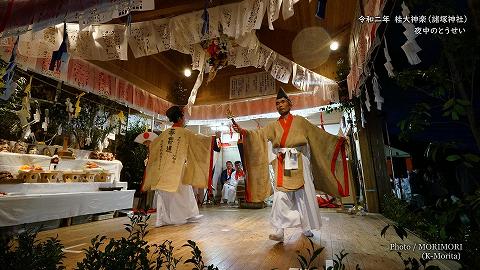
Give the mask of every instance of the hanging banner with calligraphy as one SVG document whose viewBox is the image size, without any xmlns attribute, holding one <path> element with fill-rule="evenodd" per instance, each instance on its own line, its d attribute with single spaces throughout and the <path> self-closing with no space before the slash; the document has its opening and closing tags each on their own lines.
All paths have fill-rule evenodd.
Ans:
<svg viewBox="0 0 480 270">
<path fill-rule="evenodd" d="M 96 42 L 101 48 L 101 55 L 99 60 L 104 61 L 115 60 L 113 59 L 127 60 L 127 42 L 126 27 L 122 25 L 103 25 L 99 26 L 92 26 L 92 30 L 94 34 L 93 37 Z"/>
<path fill-rule="evenodd" d="M 286 58 L 280 55 L 277 55 L 276 59 L 273 61 L 271 71 L 271 75 L 277 80 L 285 84 L 289 82 L 290 77 L 292 73 L 292 62 Z"/>
<path fill-rule="evenodd" d="M 130 30 L 129 34 L 128 43 L 133 53 L 135 58 L 137 58 L 148 55 L 155 54 L 159 52 L 157 48 L 157 43 L 155 39 L 155 34 L 153 24 L 140 22 L 141 23 L 132 23 L 130 26 Z"/>
<path fill-rule="evenodd" d="M 78 24 L 67 24 L 68 47 L 68 51 L 72 58 L 78 58 L 88 60 L 96 60 L 102 58 L 101 56 L 103 53 L 100 49 L 100 47 L 95 46 L 95 40 L 93 36 L 92 28 L 86 29 L 80 31 Z"/>
<path fill-rule="evenodd" d="M 89 63 L 85 61 L 83 61 L 76 59 L 70 59 L 68 69 L 67 81 L 68 81 L 70 85 L 84 91 L 92 91 L 94 84 L 94 74 L 93 69 Z"/>
<path fill-rule="evenodd" d="M 146 101 L 148 93 L 145 91 L 136 87 L 135 88 L 133 96 L 133 105 L 138 107 L 141 108 L 145 108 L 146 110 Z"/>
<path fill-rule="evenodd" d="M 122 79 L 117 79 L 117 97 L 118 101 L 123 102 L 130 103 L 128 104 L 133 104 L 133 100 L 134 86 L 126 81 Z"/>
<path fill-rule="evenodd" d="M 66 22 L 79 22 L 80 30 L 92 24 L 97 24 L 104 23 L 112 19 L 128 15 L 132 11 L 139 11 L 154 10 L 154 0 L 104 0 L 100 1 L 96 0 L 32 0 L 16 1 L 10 0 L 8 1 L 0 1 L 0 36 L 6 37 L 18 35 L 26 32 L 31 29 L 34 31 L 42 30 L 50 26 Z"/>
<path fill-rule="evenodd" d="M 230 99 L 237 99 L 251 97 L 270 95 L 276 93 L 275 84 L 275 80 L 269 73 L 265 72 L 259 72 L 245 75 L 233 76 L 230 79 Z"/>
<path fill-rule="evenodd" d="M 96 68 L 94 75 L 94 85 L 93 92 L 101 96 L 108 97 L 112 96 L 116 96 L 116 82 L 115 77 L 111 75 L 111 74 L 101 70 L 97 69 Z"/>
</svg>

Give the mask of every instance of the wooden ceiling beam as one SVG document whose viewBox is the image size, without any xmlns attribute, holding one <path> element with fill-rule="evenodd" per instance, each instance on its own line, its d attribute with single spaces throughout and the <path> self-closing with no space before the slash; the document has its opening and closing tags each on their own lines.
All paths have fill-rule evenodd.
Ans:
<svg viewBox="0 0 480 270">
<path fill-rule="evenodd" d="M 118 65 L 111 61 L 88 61 L 91 63 L 116 75 L 145 90 L 149 92 L 162 98 L 166 99 L 169 94 L 167 90 L 162 89 L 148 81 L 137 75 L 136 74 L 122 68 Z"/>
<path fill-rule="evenodd" d="M 160 53 L 152 55 L 151 54 L 152 59 L 153 59 L 160 64 L 164 68 L 171 72 L 175 77 L 180 78 L 181 78 L 180 71 L 180 69 L 169 59 Z"/>
</svg>

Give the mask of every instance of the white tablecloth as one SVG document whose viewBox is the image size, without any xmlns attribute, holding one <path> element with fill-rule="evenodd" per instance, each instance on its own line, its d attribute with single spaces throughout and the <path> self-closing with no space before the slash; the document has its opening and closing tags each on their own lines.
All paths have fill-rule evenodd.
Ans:
<svg viewBox="0 0 480 270">
<path fill-rule="evenodd" d="M 90 192 L 68 193 L 44 194 L 37 194 L 18 196 L 10 196 L 0 197 L 0 227 L 17 225 L 27 223 L 59 219 L 83 215 L 99 213 L 122 209 L 127 209 L 131 208 L 133 204 L 134 190 L 127 190 L 123 191 L 102 191 Z"/>
<path fill-rule="evenodd" d="M 4 152 L 0 152 L 0 171 L 8 171 L 14 175 L 14 176 L 18 175 L 18 171 L 20 166 L 25 165 L 36 165 L 41 166 L 44 170 L 48 170 L 49 168 L 51 157 L 41 155 L 21 154 L 12 153 Z M 83 170 L 86 163 L 89 161 L 95 162 L 97 164 L 102 168 L 112 173 L 112 177 L 111 182 L 120 181 L 120 174 L 123 166 L 121 162 L 117 160 L 110 161 L 86 159 L 62 159 L 61 158 L 56 170 Z"/>
<path fill-rule="evenodd" d="M 11 184 L 0 184 L 0 191 L 8 194 L 19 195 L 46 194 L 65 193 L 92 192 L 99 191 L 100 187 L 104 188 L 111 187 L 121 187 L 126 191 L 128 182 L 117 182 L 113 183 L 107 182 L 88 182 L 84 183 L 33 183 Z"/>
</svg>

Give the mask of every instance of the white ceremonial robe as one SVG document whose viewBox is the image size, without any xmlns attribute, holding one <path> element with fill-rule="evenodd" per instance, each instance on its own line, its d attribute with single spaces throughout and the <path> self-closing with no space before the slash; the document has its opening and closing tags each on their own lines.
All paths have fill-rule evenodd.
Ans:
<svg viewBox="0 0 480 270">
<path fill-rule="evenodd" d="M 197 218 L 200 216 L 196 200 L 194 195 L 192 186 L 188 185 L 180 185 L 177 192 L 170 192 L 159 190 L 156 191 L 157 195 L 156 203 L 157 207 L 156 227 L 168 225 L 178 225 L 187 223 L 191 219 Z"/>
<path fill-rule="evenodd" d="M 172 224 L 184 224 L 190 219 L 199 217 L 199 211 L 193 190 L 193 187 L 200 188 L 207 188 L 212 168 L 214 138 L 195 134 L 184 128 L 178 127 L 173 127 L 166 130 L 151 143 L 150 148 L 150 157 L 147 165 L 145 177 L 142 188 L 142 190 L 156 190 L 157 197 L 156 201 L 157 207 L 157 212 L 156 227 Z"/>
<path fill-rule="evenodd" d="M 236 199 L 236 190 L 237 186 L 240 181 L 244 181 L 244 176 L 236 177 L 236 171 L 234 171 L 231 175 L 231 177 L 229 181 L 225 183 L 223 188 L 222 191 L 222 200 L 227 200 L 228 203 L 234 203 Z"/>
<path fill-rule="evenodd" d="M 320 213 L 316 197 L 316 193 L 313 181 L 312 171 L 310 165 L 310 156 L 309 145 L 296 148 L 302 155 L 304 187 L 295 191 L 286 192 L 275 189 L 273 203 L 270 218 L 270 222 L 275 229 L 282 229 L 294 227 L 301 227 L 304 231 L 309 230 L 316 230 L 320 229 L 321 223 Z M 274 149 L 274 153 L 278 151 L 278 149 Z"/>
<path fill-rule="evenodd" d="M 271 181 L 266 181 L 269 177 L 269 164 L 273 167 L 275 178 L 274 195 L 270 220 L 277 234 L 282 229 L 292 227 L 301 227 L 305 231 L 319 229 L 321 225 L 319 207 L 316 198 L 316 190 L 320 190 L 326 193 L 341 196 L 348 196 L 349 192 L 348 177 L 348 171 L 343 170 L 343 179 L 341 171 L 346 166 L 336 166 L 339 164 L 346 165 L 345 151 L 346 145 L 345 138 L 334 136 L 315 126 L 303 117 L 290 114 L 257 130 L 242 130 L 244 141 L 245 165 L 247 173 L 247 186 L 246 190 L 247 200 L 254 202 L 261 202 L 270 195 Z M 273 147 L 273 151 L 268 150 L 268 140 Z M 275 235 L 274 240 L 283 238 L 283 236 Z M 339 161 L 340 153 L 342 157 Z"/>
</svg>

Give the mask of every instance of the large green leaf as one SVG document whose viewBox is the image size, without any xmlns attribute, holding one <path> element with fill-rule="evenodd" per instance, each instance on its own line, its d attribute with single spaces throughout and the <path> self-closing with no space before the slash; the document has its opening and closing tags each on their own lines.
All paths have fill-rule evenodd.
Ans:
<svg viewBox="0 0 480 270">
<path fill-rule="evenodd" d="M 453 162 L 454 161 L 460 160 L 462 158 L 458 155 L 450 155 L 446 157 L 446 160 L 449 161 Z"/>
<path fill-rule="evenodd" d="M 443 106 L 443 110 L 446 110 L 453 106 L 455 103 L 455 99 L 451 98 L 453 99 L 450 99 L 446 102 L 445 102 Z"/>
</svg>

